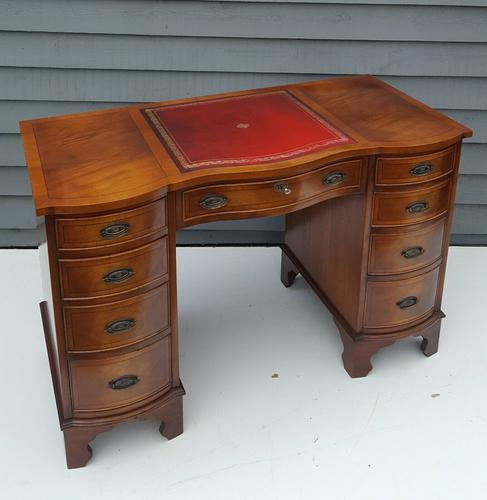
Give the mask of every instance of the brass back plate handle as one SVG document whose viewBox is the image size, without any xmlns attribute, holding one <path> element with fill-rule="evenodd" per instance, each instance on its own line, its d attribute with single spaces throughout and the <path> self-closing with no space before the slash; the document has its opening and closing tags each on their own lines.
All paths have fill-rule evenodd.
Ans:
<svg viewBox="0 0 487 500">
<path fill-rule="evenodd" d="M 413 176 L 422 176 L 427 175 L 431 173 L 433 169 L 433 167 L 431 163 L 422 163 L 418 165 L 417 165 L 410 169 L 410 174 Z"/>
<path fill-rule="evenodd" d="M 429 209 L 429 205 L 428 202 L 420 201 L 416 202 L 414 202 L 406 206 L 405 210 L 407 213 L 414 214 L 423 212 Z"/>
<path fill-rule="evenodd" d="M 330 185 L 337 184 L 344 181 L 346 177 L 346 175 L 344 172 L 340 172 L 336 171 L 331 173 L 324 177 L 323 182 L 325 184 Z"/>
<path fill-rule="evenodd" d="M 100 230 L 100 236 L 105 239 L 113 239 L 121 237 L 127 234 L 130 228 L 130 224 L 126 222 L 113 222 Z"/>
<path fill-rule="evenodd" d="M 132 268 L 121 268 L 120 269 L 116 269 L 106 274 L 103 278 L 104 283 L 113 284 L 123 282 L 131 278 L 135 274 Z"/>
<path fill-rule="evenodd" d="M 403 309 L 411 307 L 415 305 L 419 302 L 418 298 L 414 296 L 409 296 L 397 302 L 396 305 L 401 309 Z"/>
<path fill-rule="evenodd" d="M 135 326 L 135 320 L 131 318 L 125 318 L 123 319 L 116 320 L 109 323 L 105 326 L 105 331 L 110 335 L 114 335 L 123 333 Z"/>
<path fill-rule="evenodd" d="M 425 252 L 424 248 L 421 246 L 416 246 L 412 247 L 409 247 L 403 250 L 402 250 L 401 254 L 404 258 L 409 259 L 417 257 L 421 255 Z"/>
<path fill-rule="evenodd" d="M 228 204 L 229 200 L 225 195 L 219 194 L 212 194 L 214 195 L 209 195 L 202 198 L 199 203 L 200 207 L 204 209 L 210 209 L 210 210 L 222 208 Z"/>
<path fill-rule="evenodd" d="M 119 390 L 126 389 L 138 383 L 139 382 L 139 378 L 135 375 L 125 375 L 115 379 L 111 380 L 109 383 L 110 388 L 115 390 Z"/>
</svg>

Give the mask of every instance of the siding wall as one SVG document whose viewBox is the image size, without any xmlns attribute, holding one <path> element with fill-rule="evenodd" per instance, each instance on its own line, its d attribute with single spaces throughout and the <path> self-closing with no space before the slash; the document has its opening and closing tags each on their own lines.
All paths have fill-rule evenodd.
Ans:
<svg viewBox="0 0 487 500">
<path fill-rule="evenodd" d="M 459 243 L 487 243 L 487 3 L 483 0 L 346 0 L 269 1 L 43 0 L 0 0 L 0 246 L 37 244 L 36 221 L 18 130 L 18 121 L 22 119 L 90 110 L 135 102 L 161 100 L 356 73 L 373 73 L 474 129 L 474 135 L 464 147 L 452 241 Z M 181 243 L 276 242 L 281 238 L 282 218 L 208 224 L 182 233 Z"/>
</svg>

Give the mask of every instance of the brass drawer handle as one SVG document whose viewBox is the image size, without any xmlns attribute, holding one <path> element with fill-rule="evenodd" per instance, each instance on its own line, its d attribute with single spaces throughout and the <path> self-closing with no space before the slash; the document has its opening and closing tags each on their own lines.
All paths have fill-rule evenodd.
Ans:
<svg viewBox="0 0 487 500">
<path fill-rule="evenodd" d="M 126 389 L 138 383 L 139 382 L 139 378 L 135 375 L 125 375 L 115 379 L 111 380 L 109 383 L 110 388 L 116 390 Z"/>
<path fill-rule="evenodd" d="M 414 296 L 409 296 L 397 302 L 396 305 L 401 309 L 403 309 L 411 307 L 415 305 L 419 302 L 418 298 Z"/>
<path fill-rule="evenodd" d="M 424 248 L 420 246 L 416 246 L 414 247 L 409 247 L 403 250 L 402 250 L 401 254 L 404 258 L 409 259 L 417 257 L 423 254 L 425 250 L 424 249 Z"/>
<path fill-rule="evenodd" d="M 131 318 L 127 318 L 123 319 L 117 320 L 111 322 L 105 326 L 105 331 L 110 335 L 114 335 L 118 334 L 123 333 L 135 326 L 135 320 Z"/>
<path fill-rule="evenodd" d="M 274 191 L 278 193 L 282 193 L 286 195 L 287 195 L 291 194 L 292 190 L 289 186 L 288 182 L 284 181 L 281 181 L 274 184 Z"/>
<path fill-rule="evenodd" d="M 121 268 L 120 269 L 116 269 L 110 272 L 103 277 L 103 281 L 110 284 L 123 282 L 131 278 L 135 274 L 132 268 Z"/>
<path fill-rule="evenodd" d="M 201 208 L 205 209 L 209 209 L 211 210 L 221 208 L 228 204 L 228 198 L 221 194 L 216 194 L 212 195 L 206 196 L 200 200 L 199 204 Z"/>
<path fill-rule="evenodd" d="M 331 185 L 339 183 L 344 181 L 347 175 L 343 172 L 333 172 L 329 174 L 323 179 L 323 184 Z"/>
<path fill-rule="evenodd" d="M 118 238 L 127 234 L 130 228 L 130 224 L 126 222 L 115 222 L 108 225 L 100 230 L 100 236 L 105 239 L 113 239 Z"/>
<path fill-rule="evenodd" d="M 412 214 L 420 213 L 425 211 L 429 209 L 429 204 L 426 202 L 421 201 L 419 202 L 415 202 L 408 205 L 405 210 L 409 213 Z"/>
<path fill-rule="evenodd" d="M 410 170 L 410 174 L 413 176 L 422 176 L 427 175 L 431 173 L 433 169 L 433 167 L 431 163 L 423 163 L 418 165 L 417 165 Z"/>
</svg>

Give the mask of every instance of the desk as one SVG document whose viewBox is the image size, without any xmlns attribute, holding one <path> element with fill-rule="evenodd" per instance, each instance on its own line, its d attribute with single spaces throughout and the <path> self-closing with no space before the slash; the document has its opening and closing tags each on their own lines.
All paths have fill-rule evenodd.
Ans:
<svg viewBox="0 0 487 500">
<path fill-rule="evenodd" d="M 381 348 L 407 336 L 422 336 L 422 350 L 428 357 L 437 351 L 442 314 L 441 301 L 462 138 L 471 136 L 470 130 L 372 76 L 358 76 L 122 108 L 21 122 L 21 129 L 37 214 L 45 218 L 45 243 L 41 247 L 46 298 L 40 305 L 61 429 L 64 433 L 68 468 L 84 466 L 91 456 L 90 441 L 117 424 L 137 419 L 160 419 L 160 432 L 170 440 L 183 431 L 182 400 L 184 389 L 179 378 L 176 275 L 176 230 L 203 222 L 286 214 L 286 232 L 282 255 L 281 281 L 288 288 L 300 272 L 332 313 L 344 344 L 343 364 L 350 377 L 364 377 L 371 369 L 371 357 Z"/>
</svg>

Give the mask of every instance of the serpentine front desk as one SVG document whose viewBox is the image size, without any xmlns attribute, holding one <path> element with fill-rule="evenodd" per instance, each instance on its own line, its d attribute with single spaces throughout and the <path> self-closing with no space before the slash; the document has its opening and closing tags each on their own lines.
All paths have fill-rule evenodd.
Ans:
<svg viewBox="0 0 487 500">
<path fill-rule="evenodd" d="M 369 359 L 382 347 L 408 336 L 422 336 L 422 351 L 428 356 L 437 351 L 442 312 L 440 308 L 462 138 L 471 136 L 471 131 L 372 76 L 358 76 L 35 120 L 20 123 L 37 214 L 45 217 L 45 245 L 40 245 L 45 267 L 46 300 L 40 304 L 58 412 L 65 440 L 68 467 L 83 467 L 91 456 L 89 441 L 120 422 L 151 418 L 162 420 L 160 432 L 170 440 L 182 432 L 182 398 L 184 391 L 179 378 L 176 285 L 176 230 L 203 222 L 286 214 L 281 280 L 287 288 L 300 272 L 332 313 L 344 344 L 343 363 L 351 377 L 364 377 L 372 367 Z"/>
</svg>

